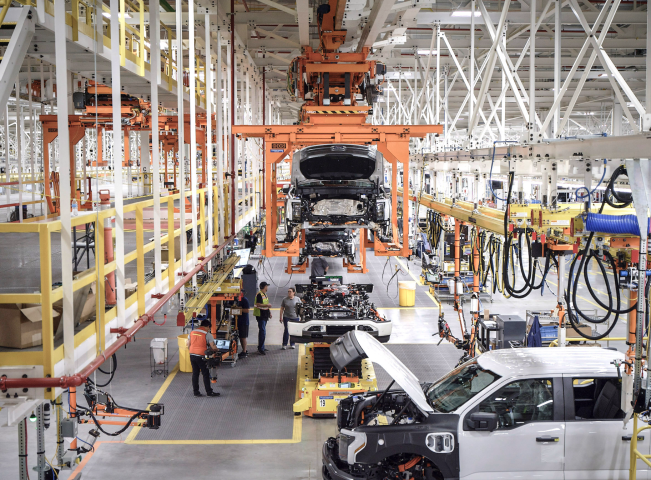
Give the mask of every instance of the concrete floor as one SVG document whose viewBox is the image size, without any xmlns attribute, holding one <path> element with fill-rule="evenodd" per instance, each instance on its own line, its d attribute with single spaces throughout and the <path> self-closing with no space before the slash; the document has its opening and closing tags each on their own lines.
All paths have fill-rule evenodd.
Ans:
<svg viewBox="0 0 651 480">
<path fill-rule="evenodd" d="M 117 437 L 101 436 L 92 455 L 87 453 L 75 472 L 62 472 L 60 479 L 75 478 L 80 471 L 86 480 L 106 480 L 180 478 L 206 479 L 235 477 L 244 474 L 250 479 L 291 480 L 320 479 L 320 452 L 323 441 L 335 433 L 335 420 L 302 417 L 297 443 L 264 443 L 253 441 L 234 443 L 176 443 L 164 444 L 128 443 L 129 431 Z M 121 404 L 143 408 L 153 399 L 166 380 L 161 376 L 150 377 L 149 354 L 149 341 L 156 336 L 169 338 L 170 369 L 178 362 L 177 336 L 181 329 L 168 324 L 164 326 L 149 326 L 125 349 L 118 353 L 118 369 L 113 382 L 106 388 Z M 384 306 L 381 311 L 394 322 L 391 344 L 437 343 L 440 337 L 431 335 L 437 332 L 438 305 L 425 294 L 425 287 L 418 286 L 418 298 L 424 297 L 430 302 L 413 308 L 399 308 L 391 298 L 396 287 L 392 283 L 387 294 L 386 285 L 379 283 L 389 278 L 381 275 L 386 259 L 368 256 L 369 275 L 345 275 L 345 282 L 376 282 L 377 304 Z M 536 292 L 525 299 L 505 299 L 497 293 L 491 302 L 485 300 L 483 306 L 492 312 L 525 315 L 526 309 L 551 309 L 556 303 L 555 293 L 546 288 L 543 296 Z M 270 291 L 271 304 L 277 307 L 288 285 L 307 281 L 307 275 L 290 277 L 283 273 L 284 258 L 265 260 L 265 269 L 259 268 L 260 280 L 273 281 Z M 0 428 L 0 478 L 8 480 L 18 478 L 17 427 Z M 38 261 L 25 254 L 17 254 L 18 250 L 0 239 L 0 263 L 21 272 L 21 285 L 32 285 Z M 267 344 L 268 349 L 280 349 L 282 330 L 275 310 L 274 319 L 268 323 Z M 35 425 L 28 422 L 29 460 L 30 467 L 36 464 Z M 454 334 L 459 332 L 457 317 L 451 305 L 444 303 L 442 308 Z M 406 273 L 401 279 L 417 278 L 421 270 L 416 262 L 411 263 L 407 273 L 407 261 L 401 258 L 402 268 Z M 55 433 L 51 427 L 46 433 L 47 457 L 54 457 Z M 252 318 L 249 351 L 254 352 L 258 328 Z M 234 368 L 245 369 L 260 359 L 255 353 L 240 363 Z M 612 332 L 612 336 L 624 336 L 626 329 L 626 322 L 620 322 Z M 5 274 L 0 282 L 0 291 L 6 291 L 13 284 Z M 210 399 L 190 399 L 186 408 L 193 409 L 191 401 L 220 403 L 220 398 Z M 340 260 L 332 260 L 332 274 L 342 271 Z M 79 435 L 83 440 L 90 427 L 82 424 Z M 555 290 L 556 273 L 549 275 L 549 286 Z M 588 296 L 587 289 L 580 284 L 579 295 Z M 583 308 L 597 308 L 584 300 L 581 300 Z M 610 344 L 624 350 L 624 343 Z M 268 415 L 274 415 L 273 409 L 269 407 Z M 98 382 L 105 376 L 98 373 Z M 210 416 L 206 416 L 205 422 L 211 422 Z M 31 478 L 37 478 L 35 472 L 31 472 Z M 422 378 L 432 382 L 435 378 Z M 117 430 L 109 426 L 107 431 Z M 238 429 L 235 424 L 229 428 Z"/>
</svg>

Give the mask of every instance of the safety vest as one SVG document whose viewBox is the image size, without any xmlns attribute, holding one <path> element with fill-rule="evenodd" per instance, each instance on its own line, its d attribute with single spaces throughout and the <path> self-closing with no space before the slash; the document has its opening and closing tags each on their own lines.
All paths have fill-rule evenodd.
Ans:
<svg viewBox="0 0 651 480">
<path fill-rule="evenodd" d="M 266 305 L 270 303 L 269 302 L 268 298 L 265 293 L 261 291 L 257 292 L 262 296 L 263 300 L 263 302 L 262 303 Z M 261 311 L 258 307 L 254 307 L 253 311 L 253 315 L 256 317 L 260 317 L 261 315 Z M 256 300 L 257 298 L 257 293 L 256 295 Z"/>
<path fill-rule="evenodd" d="M 192 331 L 189 335 L 190 340 L 189 353 L 191 354 L 204 356 L 207 348 L 206 335 L 206 331 L 201 329 L 197 329 Z"/>
</svg>

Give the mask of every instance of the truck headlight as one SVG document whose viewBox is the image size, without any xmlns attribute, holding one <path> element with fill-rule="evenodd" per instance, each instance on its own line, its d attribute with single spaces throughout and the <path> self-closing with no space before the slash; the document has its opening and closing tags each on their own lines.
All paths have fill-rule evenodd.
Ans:
<svg viewBox="0 0 651 480">
<path fill-rule="evenodd" d="M 356 463 L 356 454 L 366 446 L 367 441 L 365 433 L 342 429 L 337 437 L 339 456 L 342 461 L 346 462 L 350 465 Z"/>
</svg>

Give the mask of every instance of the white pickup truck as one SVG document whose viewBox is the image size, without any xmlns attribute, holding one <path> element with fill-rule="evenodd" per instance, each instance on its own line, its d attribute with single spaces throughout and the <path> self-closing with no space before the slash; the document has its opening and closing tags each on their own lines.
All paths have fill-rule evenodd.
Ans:
<svg viewBox="0 0 651 480">
<path fill-rule="evenodd" d="M 382 366 L 395 380 L 387 390 L 350 396 L 340 402 L 337 415 L 339 434 L 325 442 L 323 449 L 323 480 L 396 479 L 447 480 L 451 479 L 478 480 L 512 479 L 569 480 L 629 479 L 628 475 L 632 421 L 624 425 L 621 394 L 622 386 L 614 361 L 622 362 L 625 355 L 612 350 L 585 347 L 508 349 L 488 352 L 460 366 L 433 384 L 423 384 L 386 347 L 363 331 L 351 331 L 331 345 L 331 357 L 336 368 L 341 368 L 351 360 L 362 357 Z M 638 449 L 643 453 L 650 454 L 651 432 L 645 431 L 639 435 Z M 650 479 L 648 467 L 638 460 L 638 479 Z"/>
</svg>

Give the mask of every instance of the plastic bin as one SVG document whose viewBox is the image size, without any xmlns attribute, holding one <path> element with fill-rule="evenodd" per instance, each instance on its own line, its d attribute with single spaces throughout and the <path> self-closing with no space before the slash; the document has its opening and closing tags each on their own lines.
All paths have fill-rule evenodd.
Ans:
<svg viewBox="0 0 651 480">
<path fill-rule="evenodd" d="M 399 281 L 399 305 L 405 307 L 412 307 L 415 305 L 416 281 Z"/>
<path fill-rule="evenodd" d="M 186 345 L 186 341 L 188 337 L 188 334 L 182 334 L 177 337 L 178 341 L 179 353 L 179 370 L 182 372 L 192 372 L 192 368 L 190 360 L 189 348 Z"/>
</svg>

